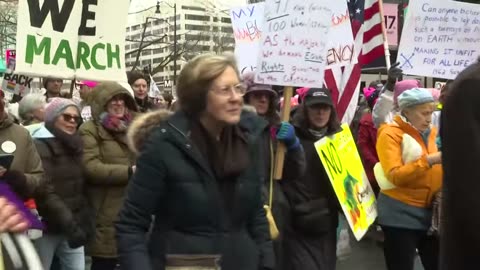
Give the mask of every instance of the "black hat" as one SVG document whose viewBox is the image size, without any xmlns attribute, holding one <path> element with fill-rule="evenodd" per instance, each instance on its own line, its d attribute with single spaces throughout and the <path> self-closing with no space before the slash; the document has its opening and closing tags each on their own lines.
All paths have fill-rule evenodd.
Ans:
<svg viewBox="0 0 480 270">
<path fill-rule="evenodd" d="M 307 107 L 318 104 L 325 104 L 330 106 L 334 106 L 330 91 L 328 89 L 324 88 L 311 88 L 307 93 L 305 96 L 304 100 Z"/>
</svg>

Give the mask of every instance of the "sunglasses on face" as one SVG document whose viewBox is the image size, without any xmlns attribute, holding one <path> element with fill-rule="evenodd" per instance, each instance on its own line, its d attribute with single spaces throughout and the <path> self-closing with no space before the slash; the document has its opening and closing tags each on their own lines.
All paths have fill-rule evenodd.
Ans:
<svg viewBox="0 0 480 270">
<path fill-rule="evenodd" d="M 67 114 L 62 114 L 63 119 L 68 122 L 72 122 L 72 119 L 75 123 L 79 124 L 82 120 L 82 118 L 80 116 Z"/>
</svg>

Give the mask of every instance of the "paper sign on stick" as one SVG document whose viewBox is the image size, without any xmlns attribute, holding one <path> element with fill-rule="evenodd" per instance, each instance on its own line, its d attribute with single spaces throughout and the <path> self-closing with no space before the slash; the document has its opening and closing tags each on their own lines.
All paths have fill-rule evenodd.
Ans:
<svg viewBox="0 0 480 270">
<path fill-rule="evenodd" d="M 16 72 L 26 75 L 55 77 L 65 79 L 84 79 L 100 81 L 126 81 L 124 48 L 129 0 L 104 0 L 100 1 L 50 0 L 39 1 L 19 0 L 18 5 L 17 45 L 16 50 L 17 55 Z"/>
<path fill-rule="evenodd" d="M 397 59 L 401 64 L 404 73 L 414 75 L 449 79 L 453 79 L 464 69 L 475 62 L 480 54 L 480 5 L 449 1 L 423 0 L 411 0 L 409 4 L 409 10 L 404 26 Z"/>
<path fill-rule="evenodd" d="M 261 47 L 258 58 L 255 81 L 259 83 L 276 85 L 310 87 L 321 87 L 323 84 L 324 72 L 327 61 L 326 60 L 328 40 L 328 36 L 331 24 L 332 11 L 329 7 L 332 1 L 324 0 L 267 0 L 265 4 L 264 23 L 264 31 L 261 38 Z"/>
<path fill-rule="evenodd" d="M 377 216 L 376 203 L 375 196 L 366 175 L 352 135 L 348 124 L 342 124 L 342 131 L 331 136 L 326 137 L 315 143 L 316 150 L 328 175 L 346 218 L 357 240 L 360 240 L 368 230 L 369 226 L 374 222 Z"/>
</svg>

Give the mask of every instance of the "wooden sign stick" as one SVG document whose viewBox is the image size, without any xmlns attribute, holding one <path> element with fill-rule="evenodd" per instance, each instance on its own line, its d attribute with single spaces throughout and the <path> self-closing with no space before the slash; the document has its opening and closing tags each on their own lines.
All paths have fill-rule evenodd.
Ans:
<svg viewBox="0 0 480 270">
<path fill-rule="evenodd" d="M 286 146 L 283 143 L 279 142 L 277 144 L 277 148 L 275 156 L 274 177 L 275 180 L 281 180 L 283 175 L 283 170 L 286 150 Z M 288 122 L 290 117 L 291 107 L 291 99 L 293 95 L 293 87 L 285 87 L 283 95 L 283 109 L 281 113 L 281 121 L 285 121 Z"/>
</svg>

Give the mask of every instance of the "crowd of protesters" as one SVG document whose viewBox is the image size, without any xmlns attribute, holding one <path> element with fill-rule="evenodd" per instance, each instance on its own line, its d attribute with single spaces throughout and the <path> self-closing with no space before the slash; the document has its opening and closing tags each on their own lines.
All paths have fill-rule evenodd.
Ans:
<svg viewBox="0 0 480 270">
<path fill-rule="evenodd" d="M 130 90 L 115 82 L 78 82 L 79 100 L 62 92 L 63 80 L 44 78 L 45 94 L 29 94 L 11 101 L 18 104 L 18 113 L 2 98 L 0 102 L 0 153 L 14 156 L 13 162 L 6 167 L 0 167 L 0 177 L 44 223 L 45 229 L 39 233 L 28 232 L 45 269 L 133 269 L 167 269 L 171 267 L 192 267 L 187 269 L 270 270 L 332 270 L 336 268 L 337 231 L 341 209 L 327 174 L 315 149 L 315 141 L 342 131 L 330 90 L 325 88 L 299 88 L 290 121 L 281 121 L 278 110 L 281 104 L 276 86 L 254 83 L 255 73 L 240 75 L 234 59 L 228 55 L 201 55 L 188 62 L 181 71 L 176 87 L 177 101 L 170 95 L 151 95 L 149 77 L 140 72 L 129 73 Z M 418 80 L 400 80 L 403 71 L 396 64 L 389 70 L 387 83 L 373 82 L 362 93 L 364 105 L 359 106 L 358 115 L 352 126 L 368 179 L 377 197 L 378 218 L 376 222 L 385 236 L 382 244 L 388 270 L 412 270 L 418 253 L 425 270 L 448 269 L 466 269 L 477 262 L 472 242 L 477 242 L 478 216 L 465 213 L 476 209 L 475 183 L 477 154 L 477 84 L 480 64 L 476 63 L 441 90 L 422 88 Z M 27 232 L 29 225 L 11 202 L 0 197 L 0 231 Z M 281 179 L 274 179 L 275 154 L 279 143 L 284 144 L 287 150 Z"/>
</svg>

